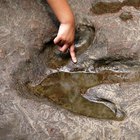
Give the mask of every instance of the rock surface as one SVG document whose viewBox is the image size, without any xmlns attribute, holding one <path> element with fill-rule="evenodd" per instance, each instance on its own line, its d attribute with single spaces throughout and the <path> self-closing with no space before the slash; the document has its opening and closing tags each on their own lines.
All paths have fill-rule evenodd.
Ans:
<svg viewBox="0 0 140 140">
<path fill-rule="evenodd" d="M 70 3 L 76 18 L 77 29 L 82 26 L 95 29 L 95 34 L 94 38 L 89 39 L 88 43 L 84 43 L 90 47 L 88 47 L 78 55 L 78 63 L 74 66 L 71 61 L 68 61 L 60 67 L 53 69 L 48 66 L 48 49 L 51 40 L 53 39 L 57 32 L 58 23 L 54 16 L 48 7 L 45 1 L 35 0 L 0 0 L 0 73 L 0 140 L 17 140 L 21 139 L 30 140 L 82 140 L 111 139 L 118 140 L 139 140 L 140 134 L 140 51 L 140 33 L 140 20 L 139 1 L 135 0 L 133 4 L 131 1 L 115 0 L 83 0 L 79 1 L 69 0 Z M 42 99 L 31 95 L 23 85 L 30 82 L 33 85 L 38 85 L 47 75 L 60 71 L 70 72 L 74 71 L 77 72 L 103 73 L 102 76 L 103 82 L 98 85 L 88 89 L 84 97 L 85 98 L 92 100 L 96 97 L 110 100 L 125 111 L 127 116 L 123 121 L 101 120 L 78 115 L 72 113 L 51 102 L 45 98 Z M 101 4 L 100 2 L 105 3 L 102 5 L 109 5 L 114 8 L 114 3 L 118 3 L 122 6 L 113 12 L 103 12 L 99 15 L 92 9 Z M 125 21 L 120 18 L 121 13 L 131 13 L 132 18 Z M 116 72 L 119 74 L 114 77 L 111 72 Z M 77 45 L 82 43 L 79 38 Z M 100 11 L 100 6 L 95 9 Z M 83 40 L 87 41 L 86 35 Z"/>
</svg>

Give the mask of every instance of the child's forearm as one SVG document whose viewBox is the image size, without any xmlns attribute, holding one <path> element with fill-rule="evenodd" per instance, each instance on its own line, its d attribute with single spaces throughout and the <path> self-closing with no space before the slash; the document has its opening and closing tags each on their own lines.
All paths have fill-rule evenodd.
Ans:
<svg viewBox="0 0 140 140">
<path fill-rule="evenodd" d="M 60 22 L 61 23 L 66 24 L 64 23 L 69 23 L 74 24 L 74 17 L 72 11 L 69 6 L 67 0 L 47 0 L 50 6 L 54 12 L 56 16 Z"/>
</svg>

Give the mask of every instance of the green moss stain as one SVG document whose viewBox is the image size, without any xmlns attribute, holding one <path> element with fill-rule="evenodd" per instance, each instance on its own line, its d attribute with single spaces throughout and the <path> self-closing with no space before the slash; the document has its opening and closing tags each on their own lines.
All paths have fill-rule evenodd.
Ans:
<svg viewBox="0 0 140 140">
<path fill-rule="evenodd" d="M 34 87 L 29 84 L 27 86 L 29 90 L 29 92 L 43 98 L 47 98 L 66 109 L 73 112 L 78 114 L 96 118 L 101 119 L 106 119 L 119 120 L 117 121 L 123 120 L 125 116 L 124 112 L 118 109 L 114 104 L 109 101 L 100 99 L 101 103 L 91 101 L 87 99 L 82 96 L 87 90 L 88 89 L 97 85 L 101 84 L 101 83 L 103 79 L 101 75 L 99 75 L 91 73 L 75 73 L 57 72 L 59 73 L 54 73 L 50 75 L 45 79 L 38 85 Z M 107 107 L 104 103 L 105 102 L 111 104 L 112 108 Z"/>
<path fill-rule="evenodd" d="M 122 13 L 121 13 L 119 17 L 124 21 L 130 20 L 134 18 L 133 17 L 131 13 L 132 12 L 124 12 Z"/>
<path fill-rule="evenodd" d="M 137 10 L 140 6 L 140 0 L 126 0 L 122 2 L 99 2 L 92 6 L 92 9 L 91 9 L 94 14 L 99 14 L 97 15 L 108 13 L 115 13 L 119 11 L 124 6 L 134 6 Z"/>
<path fill-rule="evenodd" d="M 121 9 L 122 5 L 120 2 L 107 3 L 103 2 L 100 2 L 98 3 L 92 7 L 92 12 L 95 14 L 99 14 L 97 15 L 108 13 L 113 13 L 117 12 Z"/>
</svg>

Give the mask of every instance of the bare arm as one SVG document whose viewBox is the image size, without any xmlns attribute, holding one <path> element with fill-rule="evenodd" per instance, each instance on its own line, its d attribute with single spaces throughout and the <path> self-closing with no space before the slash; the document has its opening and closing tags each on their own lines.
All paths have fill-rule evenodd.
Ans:
<svg viewBox="0 0 140 140">
<path fill-rule="evenodd" d="M 58 45 L 59 46 L 59 50 L 63 52 L 65 52 L 69 47 L 70 51 L 70 54 L 73 62 L 76 63 L 77 61 L 75 54 L 74 47 L 75 28 L 75 24 L 74 17 L 72 11 L 69 6 L 67 0 L 47 0 L 50 6 L 54 12 L 56 16 L 60 22 L 60 25 L 58 33 L 55 39 L 54 38 L 54 43 Z"/>
</svg>

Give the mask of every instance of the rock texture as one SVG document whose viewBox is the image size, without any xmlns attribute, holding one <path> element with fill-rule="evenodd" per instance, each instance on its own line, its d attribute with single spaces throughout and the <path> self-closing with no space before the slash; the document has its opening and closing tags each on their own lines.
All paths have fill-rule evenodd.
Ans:
<svg viewBox="0 0 140 140">
<path fill-rule="evenodd" d="M 82 0 L 80 1 L 68 0 L 74 12 L 76 19 L 77 29 L 82 26 L 87 26 L 85 27 L 95 29 L 95 37 L 90 39 L 86 44 L 88 47 L 78 55 L 78 63 L 75 65 L 69 60 L 60 67 L 54 69 L 48 66 L 48 48 L 57 32 L 58 23 L 45 1 L 35 0 L 0 0 L 0 83 L 0 140 L 18 140 L 22 139 L 29 140 L 92 140 L 100 139 L 129 140 L 139 140 L 140 134 L 140 61 L 140 39 L 139 29 L 140 25 L 140 20 L 139 1 L 135 0 L 133 4 L 128 0 L 127 1 L 119 0 Z M 24 86 L 22 86 L 30 82 L 33 85 L 38 85 L 47 75 L 60 71 L 71 72 L 73 71 L 78 72 L 103 73 L 102 76 L 103 82 L 97 86 L 88 89 L 84 97 L 85 98 L 92 100 L 96 97 L 100 98 L 104 98 L 113 102 L 124 110 L 127 116 L 123 121 L 101 120 L 78 115 L 72 113 L 49 101 L 49 99 L 32 96 Z M 100 10 L 100 4 L 110 6 L 114 8 L 114 3 L 121 6 L 113 11 L 98 13 L 92 9 Z M 128 13 L 134 18 L 127 18 L 127 20 L 123 20 L 120 17 L 123 13 Z M 77 45 L 78 47 L 78 42 L 82 47 L 82 43 L 79 38 Z M 112 72 L 118 72 L 117 76 L 112 75 Z M 86 36 L 82 38 L 87 40 Z M 52 57 L 50 61 L 54 61 Z M 123 15 L 128 16 L 127 14 L 123 14 Z"/>
</svg>

